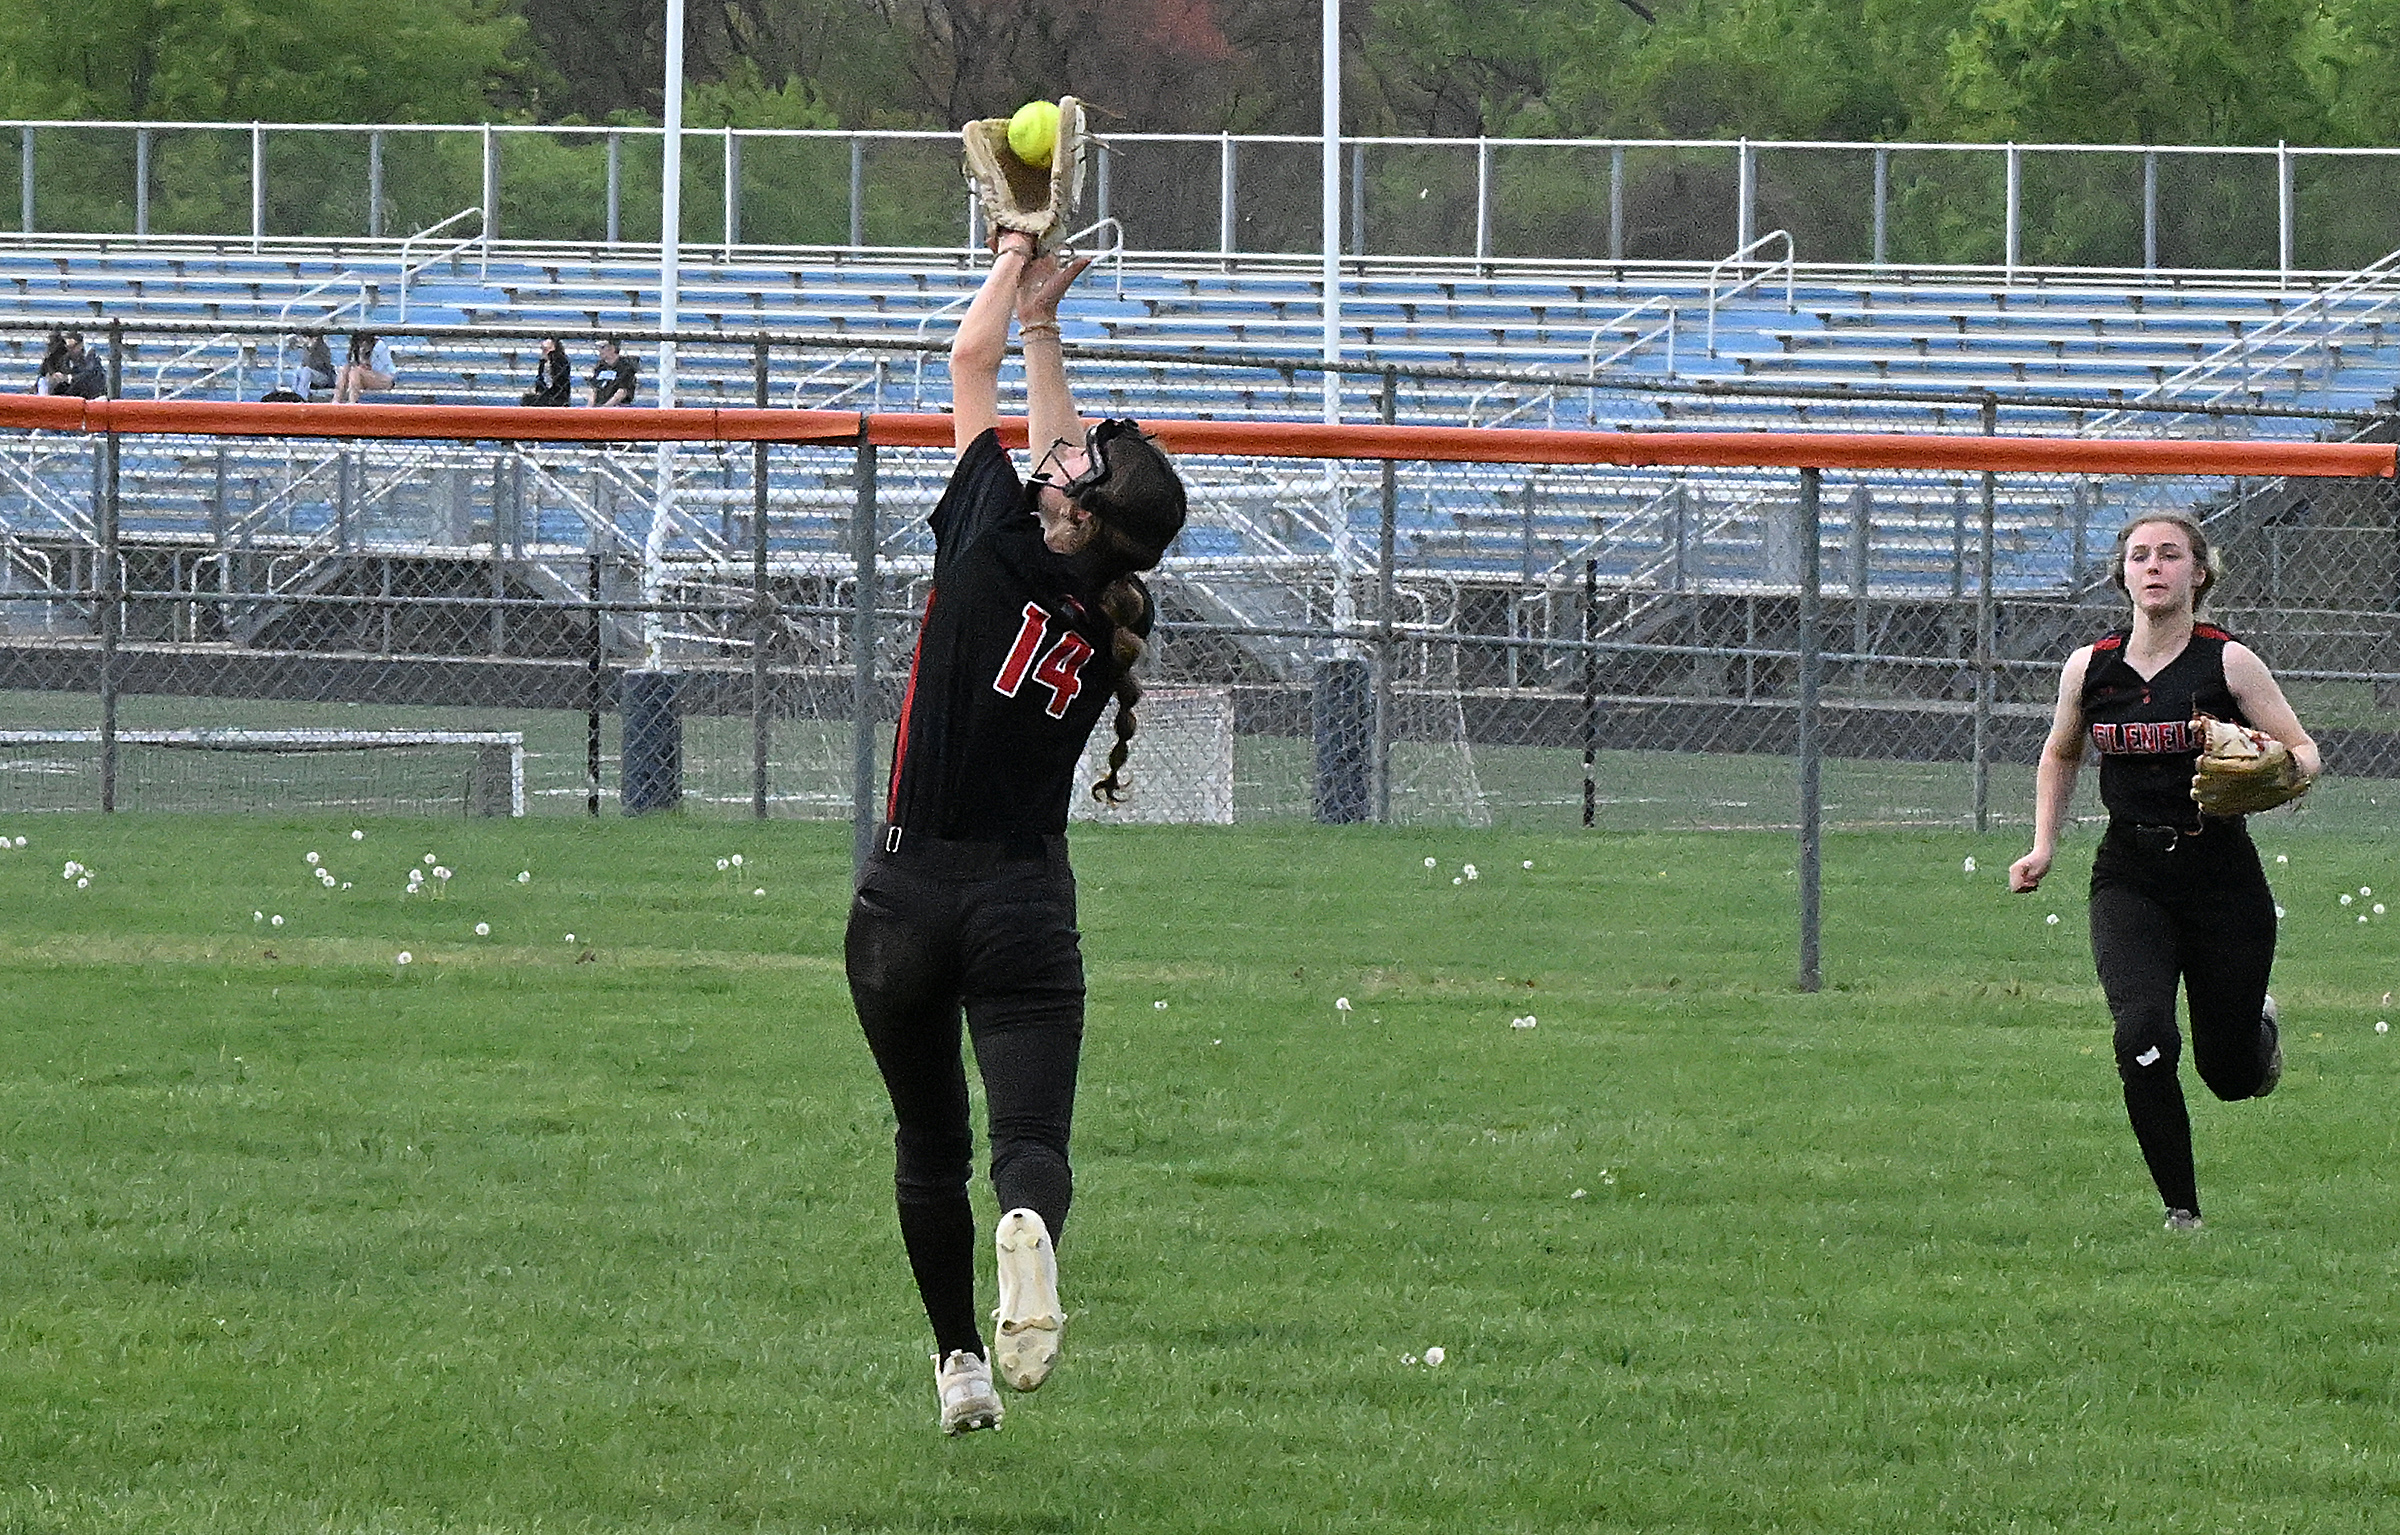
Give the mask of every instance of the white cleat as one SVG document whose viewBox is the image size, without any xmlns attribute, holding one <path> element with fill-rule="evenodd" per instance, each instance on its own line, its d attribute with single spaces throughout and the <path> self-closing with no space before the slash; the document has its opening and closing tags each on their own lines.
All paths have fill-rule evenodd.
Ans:
<svg viewBox="0 0 2400 1535">
<path fill-rule="evenodd" d="M 935 1359 L 940 1427 L 945 1434 L 954 1436 L 978 1430 L 999 1428 L 1004 1409 L 993 1383 L 989 1362 L 964 1350 L 956 1350 L 946 1357 Z"/>
<path fill-rule="evenodd" d="M 2168 1210 L 2165 1221 L 2165 1230 L 2177 1232 L 2197 1232 L 2203 1229 L 2203 1219 L 2195 1212 L 2178 1208 Z"/>
<path fill-rule="evenodd" d="M 992 1356 L 1002 1379 L 1015 1391 L 1030 1392 L 1042 1385 L 1059 1354 L 1065 1316 L 1058 1296 L 1056 1259 L 1051 1237 L 1041 1217 L 1029 1208 L 1017 1208 L 1003 1216 L 995 1232 L 999 1302 L 994 1314 L 998 1337 Z"/>
</svg>

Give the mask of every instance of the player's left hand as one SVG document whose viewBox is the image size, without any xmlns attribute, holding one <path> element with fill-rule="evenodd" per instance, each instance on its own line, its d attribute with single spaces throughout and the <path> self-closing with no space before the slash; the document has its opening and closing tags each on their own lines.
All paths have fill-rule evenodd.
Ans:
<svg viewBox="0 0 2400 1535">
<path fill-rule="evenodd" d="M 1066 292 L 1092 263 L 1091 257 L 1077 257 L 1063 264 L 1055 253 L 1046 253 L 1029 260 L 1019 275 L 1016 302 L 1018 323 L 1047 323 L 1055 320 L 1057 307 Z"/>
</svg>

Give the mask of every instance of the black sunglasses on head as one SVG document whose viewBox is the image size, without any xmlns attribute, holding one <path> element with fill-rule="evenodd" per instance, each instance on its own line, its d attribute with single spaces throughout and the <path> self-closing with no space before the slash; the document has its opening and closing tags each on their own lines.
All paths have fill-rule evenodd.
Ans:
<svg viewBox="0 0 2400 1535">
<path fill-rule="evenodd" d="M 1082 446 L 1087 460 L 1084 470 L 1070 479 L 1062 481 L 1053 477 L 1054 467 L 1069 444 L 1064 438 L 1055 440 L 1036 468 L 1032 478 L 1035 482 L 1053 485 L 1071 499 L 1107 479 L 1106 445 L 1125 435 L 1140 436 L 1138 422 L 1125 418 L 1110 418 L 1096 422 L 1087 432 Z"/>
</svg>

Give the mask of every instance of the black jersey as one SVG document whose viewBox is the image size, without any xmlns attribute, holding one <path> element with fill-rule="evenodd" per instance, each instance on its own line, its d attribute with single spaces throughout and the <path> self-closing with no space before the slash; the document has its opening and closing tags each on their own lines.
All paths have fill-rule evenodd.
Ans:
<svg viewBox="0 0 2400 1535">
<path fill-rule="evenodd" d="M 1114 624 L 1099 605 L 1099 587 L 1081 560 L 1049 551 L 1023 481 L 993 431 L 986 430 L 962 453 L 945 493 L 929 519 L 937 543 L 933 578 L 901 713 L 887 805 L 887 821 L 907 832 L 970 842 L 1063 832 L 1081 750 L 1119 680 L 1113 652 Z M 1148 634 L 1152 615 L 1146 598 L 1138 633 Z"/>
<path fill-rule="evenodd" d="M 2130 630 L 2116 630 L 2095 643 L 2083 682 L 2081 708 L 2091 744 L 2101 755 L 2100 784 L 2103 801 L 2114 821 L 2193 828 L 2201 823 L 2189 789 L 2203 742 L 2191 723 L 2197 712 L 2248 726 L 2224 676 L 2223 654 L 2233 636 L 2214 625 L 2199 623 L 2184 650 L 2151 678 L 2145 681 L 2124 658 Z"/>
</svg>

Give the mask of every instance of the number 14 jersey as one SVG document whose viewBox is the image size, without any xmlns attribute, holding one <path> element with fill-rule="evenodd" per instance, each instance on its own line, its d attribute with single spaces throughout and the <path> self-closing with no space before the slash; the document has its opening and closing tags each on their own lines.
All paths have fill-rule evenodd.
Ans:
<svg viewBox="0 0 2400 1535">
<path fill-rule="evenodd" d="M 1114 625 L 1099 604 L 1101 586 L 1084 560 L 1048 550 L 1028 490 L 993 431 L 985 431 L 962 454 L 946 491 L 929 519 L 937 543 L 932 584 L 900 713 L 886 813 L 891 824 L 925 836 L 980 841 L 1063 832 L 1082 748 L 1119 680 L 1113 653 Z M 1139 633 L 1148 634 L 1153 616 L 1146 593 Z"/>
</svg>

